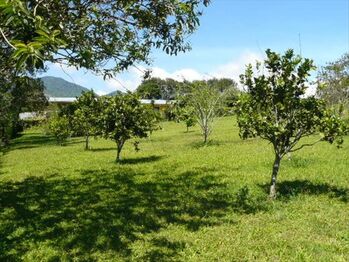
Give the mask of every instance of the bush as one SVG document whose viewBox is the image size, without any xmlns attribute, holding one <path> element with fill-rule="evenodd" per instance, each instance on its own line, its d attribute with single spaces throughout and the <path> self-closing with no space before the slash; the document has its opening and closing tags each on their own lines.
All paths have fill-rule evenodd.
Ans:
<svg viewBox="0 0 349 262">
<path fill-rule="evenodd" d="M 64 143 L 70 135 L 71 132 L 69 126 L 69 122 L 67 118 L 63 116 L 63 117 L 56 116 L 52 118 L 49 121 L 48 125 L 49 133 L 55 137 L 58 144 L 63 145 Z"/>
</svg>

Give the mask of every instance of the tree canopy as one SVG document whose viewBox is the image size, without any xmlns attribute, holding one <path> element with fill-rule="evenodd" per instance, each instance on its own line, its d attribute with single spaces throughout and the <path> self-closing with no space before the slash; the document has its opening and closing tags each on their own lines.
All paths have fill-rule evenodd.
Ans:
<svg viewBox="0 0 349 262">
<path fill-rule="evenodd" d="M 199 18 L 201 14 L 201 7 L 208 5 L 209 0 L 189 0 L 167 1 L 145 0 L 78 0 L 62 1 L 54 0 L 48 1 L 24 0 L 0 0 L 0 28 L 1 48 L 6 48 L 10 54 L 12 59 L 16 61 L 17 68 L 43 68 L 45 61 L 65 63 L 78 68 L 82 67 L 108 76 L 114 73 L 121 71 L 138 62 L 148 62 L 150 50 L 154 47 L 161 49 L 171 55 L 187 51 L 190 47 L 186 40 L 186 36 L 194 31 L 199 24 Z"/>
</svg>

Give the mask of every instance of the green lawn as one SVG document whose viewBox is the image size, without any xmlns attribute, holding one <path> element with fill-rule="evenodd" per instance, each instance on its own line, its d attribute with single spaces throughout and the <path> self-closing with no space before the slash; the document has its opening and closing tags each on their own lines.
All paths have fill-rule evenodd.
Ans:
<svg viewBox="0 0 349 262">
<path fill-rule="evenodd" d="M 57 146 L 52 138 L 46 137 L 38 130 L 29 130 L 21 137 L 15 140 L 10 150 L 1 156 L 0 183 L 0 261 L 219 261 L 349 261 L 349 141 L 347 137 L 343 149 L 324 143 L 294 153 L 290 160 L 284 159 L 281 165 L 278 188 L 280 197 L 275 201 L 268 201 L 267 194 L 273 158 L 271 146 L 259 139 L 243 141 L 239 138 L 236 123 L 233 118 L 218 119 L 209 146 L 202 146 L 198 127 L 186 134 L 184 125 L 173 123 L 162 123 L 163 129 L 154 133 L 151 138 L 141 142 L 139 152 L 135 152 L 130 141 L 122 153 L 124 160 L 122 164 L 114 164 L 116 151 L 113 142 L 100 139 L 91 141 L 92 150 L 85 152 L 82 138 L 71 139 L 64 147 Z"/>
</svg>

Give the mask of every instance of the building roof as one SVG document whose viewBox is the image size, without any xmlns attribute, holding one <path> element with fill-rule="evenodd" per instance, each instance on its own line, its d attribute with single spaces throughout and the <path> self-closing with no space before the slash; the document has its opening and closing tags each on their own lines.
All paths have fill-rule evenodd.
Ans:
<svg viewBox="0 0 349 262">
<path fill-rule="evenodd" d="M 49 97 L 49 100 L 48 98 L 49 102 L 53 103 L 52 102 L 68 103 L 71 103 L 77 100 L 76 99 L 75 97 Z"/>
<path fill-rule="evenodd" d="M 159 99 L 155 100 L 151 99 L 142 99 L 139 101 L 143 104 L 148 104 L 161 105 L 165 105 L 174 103 L 174 100 L 167 100 Z M 77 100 L 76 99 L 75 97 L 49 97 L 48 99 L 50 103 L 71 103 Z"/>
<path fill-rule="evenodd" d="M 156 100 L 150 99 L 140 99 L 140 102 L 143 104 L 148 104 L 161 105 L 165 105 L 174 103 L 174 100 L 166 100 L 160 99 Z"/>
</svg>

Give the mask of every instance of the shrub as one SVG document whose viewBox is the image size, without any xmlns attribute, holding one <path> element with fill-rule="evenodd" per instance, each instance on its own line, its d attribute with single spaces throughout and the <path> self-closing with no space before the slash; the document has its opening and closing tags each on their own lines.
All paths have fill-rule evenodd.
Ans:
<svg viewBox="0 0 349 262">
<path fill-rule="evenodd" d="M 69 122 L 67 118 L 63 116 L 63 117 L 54 116 L 54 117 L 50 119 L 48 125 L 49 133 L 55 137 L 58 144 L 63 145 L 64 143 L 70 135 L 70 133 Z"/>
</svg>

